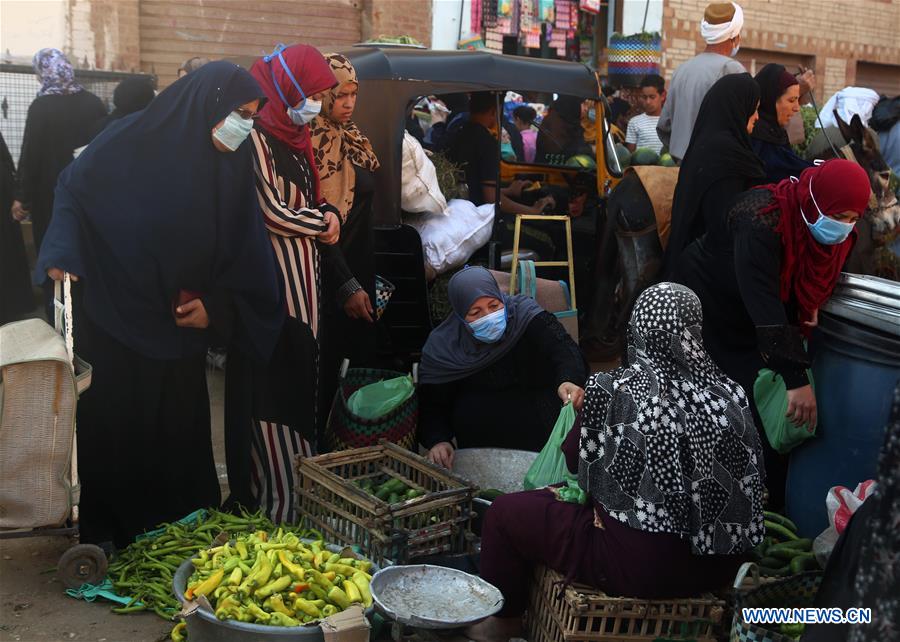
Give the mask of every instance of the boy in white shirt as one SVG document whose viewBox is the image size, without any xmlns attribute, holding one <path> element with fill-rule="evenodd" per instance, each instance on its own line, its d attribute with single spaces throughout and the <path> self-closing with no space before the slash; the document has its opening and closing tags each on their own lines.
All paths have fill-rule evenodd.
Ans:
<svg viewBox="0 0 900 642">
<path fill-rule="evenodd" d="M 632 153 L 638 148 L 649 148 L 659 154 L 663 146 L 656 129 L 666 97 L 665 80 L 659 75 L 652 74 L 643 77 L 640 84 L 641 93 L 640 98 L 645 113 L 633 117 L 629 122 L 626 134 L 626 146 Z"/>
</svg>

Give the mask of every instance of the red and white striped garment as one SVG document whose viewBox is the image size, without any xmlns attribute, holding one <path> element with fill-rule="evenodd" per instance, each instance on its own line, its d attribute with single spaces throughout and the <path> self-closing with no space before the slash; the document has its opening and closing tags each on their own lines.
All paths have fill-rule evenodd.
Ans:
<svg viewBox="0 0 900 642">
<path fill-rule="evenodd" d="M 323 212 L 309 207 L 313 200 L 314 181 L 308 160 L 303 154 L 291 151 L 300 182 L 294 182 L 276 170 L 271 144 L 266 134 L 255 127 L 251 134 L 258 199 L 284 280 L 288 313 L 309 325 L 314 336 L 318 337 L 320 306 L 320 259 L 315 243 L 316 237 L 327 229 Z"/>
</svg>

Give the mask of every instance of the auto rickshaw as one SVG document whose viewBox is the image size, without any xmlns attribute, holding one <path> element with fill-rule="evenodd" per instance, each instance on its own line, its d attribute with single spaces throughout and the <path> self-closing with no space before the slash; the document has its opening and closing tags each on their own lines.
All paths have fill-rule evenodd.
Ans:
<svg viewBox="0 0 900 642">
<path fill-rule="evenodd" d="M 423 97 L 488 91 L 496 93 L 499 107 L 507 91 L 565 95 L 594 102 L 596 138 L 593 142 L 595 167 L 561 164 L 529 164 L 501 159 L 497 168 L 497 186 L 507 185 L 516 178 L 524 178 L 546 185 L 564 188 L 589 179 L 596 198 L 598 220 L 603 217 L 604 200 L 622 174 L 613 146 L 607 115 L 609 111 L 597 74 L 581 63 L 495 54 L 483 51 L 440 51 L 380 45 L 358 45 L 339 51 L 354 64 L 360 84 L 354 120 L 370 140 L 381 164 L 375 174 L 376 190 L 374 205 L 377 273 L 396 287 L 382 320 L 388 329 L 389 348 L 379 345 L 379 351 L 407 360 L 419 353 L 432 327 L 421 240 L 415 229 L 403 223 L 400 201 L 402 144 L 408 115 L 412 106 Z M 492 239 L 484 253 L 489 268 L 498 269 L 511 258 L 511 246 L 504 247 L 500 218 L 496 216 Z M 499 189 L 494 211 L 499 212 Z"/>
</svg>

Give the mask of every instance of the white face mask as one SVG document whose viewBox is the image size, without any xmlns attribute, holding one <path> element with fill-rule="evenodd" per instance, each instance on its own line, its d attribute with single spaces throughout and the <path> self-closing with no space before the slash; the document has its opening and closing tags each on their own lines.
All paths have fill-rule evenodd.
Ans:
<svg viewBox="0 0 900 642">
<path fill-rule="evenodd" d="M 287 113 L 294 124 L 300 126 L 305 125 L 312 121 L 321 111 L 322 104 L 321 101 L 317 101 L 307 98 L 297 108 L 288 108 Z"/>
<path fill-rule="evenodd" d="M 740 43 L 738 43 L 738 44 L 734 46 L 732 50 L 731 49 L 730 57 L 735 58 L 738 53 L 740 49 Z"/>
</svg>

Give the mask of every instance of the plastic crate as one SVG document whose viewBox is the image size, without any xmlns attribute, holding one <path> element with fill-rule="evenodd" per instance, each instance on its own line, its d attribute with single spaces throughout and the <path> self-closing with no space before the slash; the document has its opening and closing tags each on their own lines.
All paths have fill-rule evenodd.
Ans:
<svg viewBox="0 0 900 642">
<path fill-rule="evenodd" d="M 436 554 L 468 552 L 471 546 L 472 500 L 478 488 L 466 480 L 397 445 L 383 441 L 379 445 L 298 459 L 297 508 L 306 526 L 320 530 L 329 542 L 359 547 L 363 555 L 381 565 L 406 563 L 416 557 Z M 424 491 L 423 496 L 390 504 L 360 489 L 353 483 L 368 478 L 378 482 L 389 477 L 400 479 L 409 487 Z"/>
<path fill-rule="evenodd" d="M 603 592 L 583 585 L 573 584 L 564 587 L 564 577 L 557 572 L 544 567 L 538 567 L 532 587 L 527 619 L 528 638 L 530 642 L 593 642 L 604 641 L 629 642 L 663 640 L 690 640 L 696 642 L 716 642 L 715 629 L 723 618 L 726 603 L 710 594 L 695 598 L 660 600 L 649 600 L 608 596 Z"/>
</svg>

